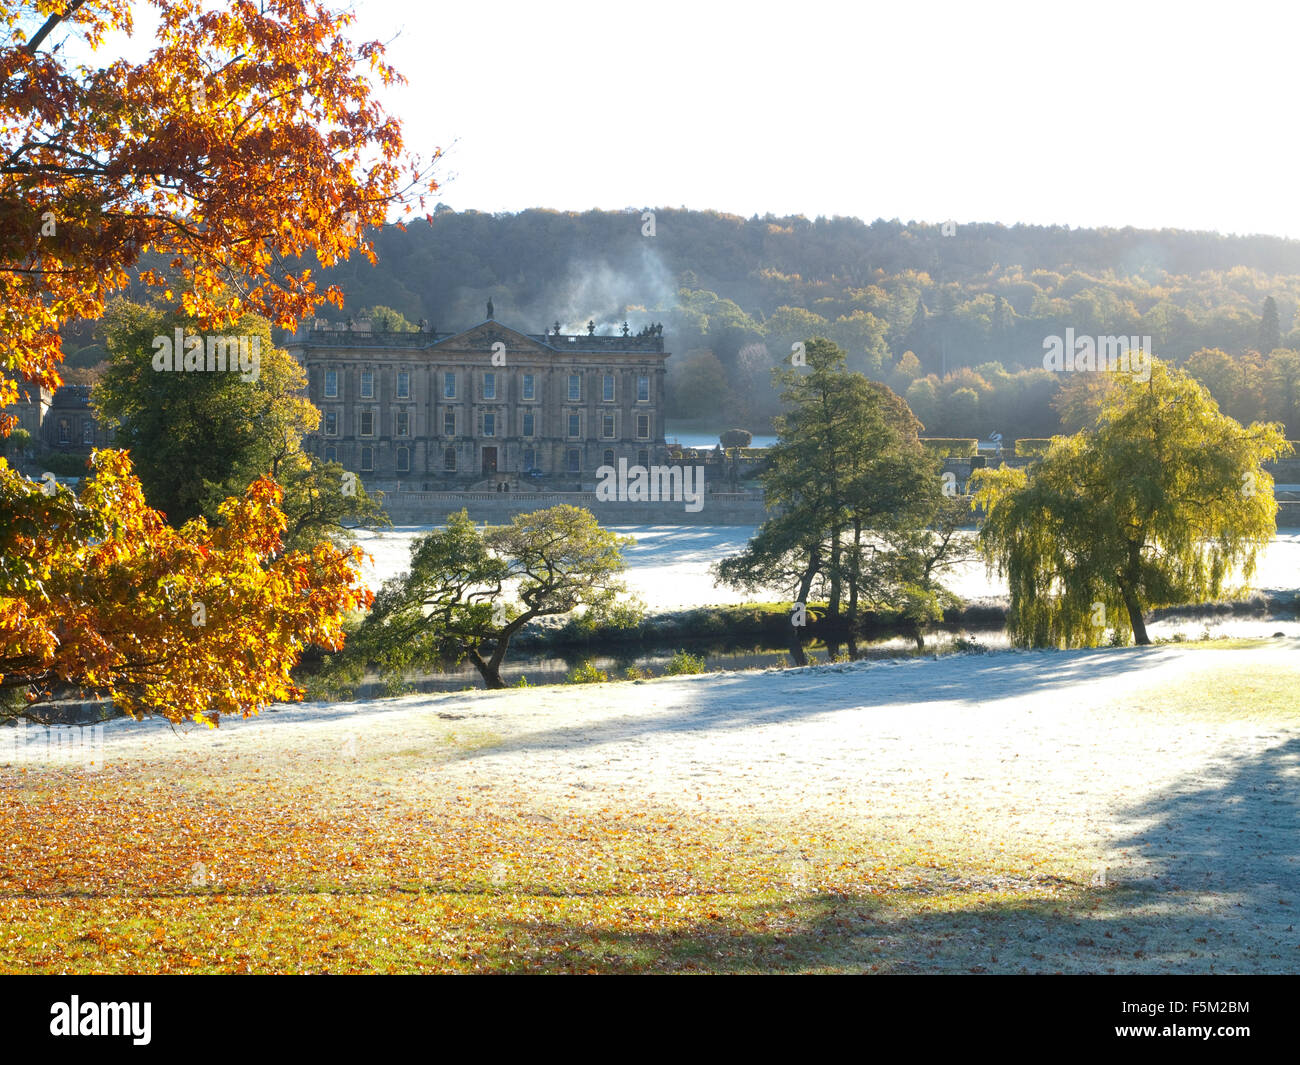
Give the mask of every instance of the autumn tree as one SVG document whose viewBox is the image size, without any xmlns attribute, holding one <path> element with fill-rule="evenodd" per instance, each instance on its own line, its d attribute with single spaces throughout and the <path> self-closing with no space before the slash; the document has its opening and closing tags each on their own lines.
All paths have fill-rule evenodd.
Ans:
<svg viewBox="0 0 1300 1065">
<path fill-rule="evenodd" d="M 338 289 L 318 290 L 303 255 L 329 266 L 360 245 L 363 226 L 383 224 L 388 210 L 428 182 L 424 167 L 403 155 L 400 128 L 373 100 L 374 85 L 400 80 L 376 42 L 353 44 L 344 34 L 354 16 L 308 0 L 237 0 L 217 10 L 199 0 L 147 0 L 160 16 L 158 45 L 141 64 L 119 59 L 99 68 L 73 63 L 58 45 L 69 32 L 98 47 L 111 30 L 131 30 L 131 6 L 97 0 L 0 0 L 0 18 L 8 37 L 0 56 L 0 407 L 14 398 L 14 372 L 52 387 L 58 385 L 59 326 L 70 320 L 99 318 L 108 296 L 125 286 L 143 255 L 151 254 L 170 269 L 141 269 L 139 279 L 208 327 L 230 323 L 252 310 L 287 328 L 328 300 L 343 305 Z"/>
<path fill-rule="evenodd" d="M 1281 422 L 1289 438 L 1300 438 L 1300 351 L 1281 349 L 1273 351 L 1267 360 L 1261 375 L 1263 388 L 1267 397 L 1266 405 L 1271 419 Z"/>
<path fill-rule="evenodd" d="M 770 372 L 775 362 L 766 345 L 760 342 L 743 345 L 737 354 L 732 376 L 733 388 L 729 407 L 731 418 L 742 423 L 759 424 L 776 412 L 777 397 L 770 384 Z M 716 417 L 717 408 L 704 412 Z"/>
<path fill-rule="evenodd" d="M 316 283 L 313 263 L 329 266 L 357 249 L 375 261 L 361 234 L 395 212 L 415 210 L 430 182 L 426 167 L 403 150 L 400 127 L 374 100 L 375 86 L 400 80 L 376 42 L 353 43 L 346 35 L 354 16 L 309 0 L 237 0 L 217 9 L 201 0 L 145 0 L 158 14 L 158 43 L 143 62 L 76 63 L 63 45 L 70 35 L 83 38 L 97 61 L 108 33 L 132 29 L 132 6 L 100 0 L 0 0 L 0 408 L 15 399 L 18 378 L 58 386 L 62 325 L 100 317 L 108 299 L 131 281 L 206 330 L 219 330 L 253 313 L 288 329 L 328 300 L 342 306 L 342 293 Z M 100 452 L 79 502 L 28 484 L 0 460 L 4 499 L 0 590 L 1 684 L 39 698 L 59 683 L 110 692 L 126 708 L 216 718 L 295 694 L 286 673 L 307 641 L 337 645 L 340 614 L 366 599 L 353 583 L 359 556 L 320 543 L 308 552 L 284 552 L 280 487 L 259 478 L 242 498 L 220 506 L 216 529 L 198 518 L 175 531 L 144 500 L 124 452 Z M 208 605 L 209 628 L 184 637 L 171 612 L 197 602 Z"/>
<path fill-rule="evenodd" d="M 704 418 L 716 415 L 729 402 L 730 392 L 725 369 L 713 352 L 705 352 L 686 358 L 670 382 L 673 408 L 678 416 L 684 418 Z"/>
<path fill-rule="evenodd" d="M 1256 421 L 1263 414 L 1263 396 L 1252 397 L 1248 394 L 1249 386 L 1249 369 L 1246 364 L 1220 349 L 1200 349 L 1187 359 L 1182 368 L 1206 387 L 1224 413 L 1241 421 L 1247 421 L 1247 409 L 1254 411 Z"/>
<path fill-rule="evenodd" d="M 78 495 L 25 480 L 0 463 L 0 691 L 22 695 L 9 715 L 26 713 L 66 687 L 112 698 L 117 707 L 132 715 L 157 714 L 176 722 L 187 718 L 215 725 L 224 714 L 251 714 L 273 701 L 302 697 L 289 673 L 307 644 L 337 649 L 343 644 L 342 616 L 373 600 L 358 581 L 361 549 L 340 550 L 322 543 L 307 551 L 284 551 L 280 490 L 270 479 L 257 480 L 241 498 L 225 501 L 215 527 L 199 517 L 175 531 L 148 504 L 123 452 L 102 450 L 94 456 L 94 475 L 83 482 Z"/>
<path fill-rule="evenodd" d="M 1230 592 L 1228 581 L 1236 570 L 1249 579 L 1258 553 L 1275 534 L 1277 509 L 1272 479 L 1262 465 L 1290 450 L 1276 424 L 1243 425 L 1224 415 L 1205 388 L 1189 375 L 1154 359 L 1150 380 L 1144 383 L 1127 374 L 1114 375 L 1113 387 L 1103 395 L 1096 427 L 1055 439 L 1042 460 L 1027 471 L 1008 468 L 975 472 L 975 504 L 987 510 L 980 541 L 990 567 L 1008 577 L 1011 601 L 1009 627 L 1015 643 L 1032 646 L 1095 645 L 1108 629 L 1148 645 L 1144 611 L 1214 599 Z"/>
<path fill-rule="evenodd" d="M 912 383 L 923 376 L 923 372 L 921 364 L 914 352 L 908 350 L 901 355 L 889 375 L 888 382 L 897 393 L 904 394 Z"/>
<path fill-rule="evenodd" d="M 440 669 L 448 662 L 472 661 L 489 689 L 505 687 L 500 673 L 513 636 L 534 619 L 582 611 L 585 622 L 628 623 L 636 616 L 635 607 L 618 597 L 627 590 L 619 575 L 626 569 L 620 550 L 635 541 L 601 528 L 588 510 L 567 505 L 517 515 L 508 526 L 478 528 L 464 511 L 450 517 L 446 527 L 424 535 L 413 544 L 409 571 L 386 582 L 376 597 L 374 607 L 349 642 L 347 657 L 331 667 L 344 674 L 359 664 L 376 664 L 389 679 L 398 679 L 415 668 Z"/>
<path fill-rule="evenodd" d="M 1119 371 L 1104 371 L 1074 373 L 1066 375 L 1066 379 L 1050 404 L 1057 413 L 1065 434 L 1074 433 L 1094 426 L 1110 391 L 1115 387 Z"/>
</svg>

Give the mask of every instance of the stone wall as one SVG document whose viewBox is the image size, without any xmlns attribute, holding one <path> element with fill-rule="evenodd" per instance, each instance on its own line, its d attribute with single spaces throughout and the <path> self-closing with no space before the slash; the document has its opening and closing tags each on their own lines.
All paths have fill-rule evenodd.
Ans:
<svg viewBox="0 0 1300 1065">
<path fill-rule="evenodd" d="M 395 525 L 423 525 L 444 523 L 449 515 L 465 508 L 472 519 L 498 524 L 507 522 L 517 514 L 564 504 L 582 507 L 591 511 L 602 525 L 654 524 L 675 525 L 757 525 L 766 519 L 767 514 L 761 495 L 748 493 L 713 493 L 704 495 L 701 510 L 689 512 L 683 502 L 599 502 L 594 492 L 518 493 L 468 492 L 395 492 L 384 495 L 383 505 Z"/>
</svg>

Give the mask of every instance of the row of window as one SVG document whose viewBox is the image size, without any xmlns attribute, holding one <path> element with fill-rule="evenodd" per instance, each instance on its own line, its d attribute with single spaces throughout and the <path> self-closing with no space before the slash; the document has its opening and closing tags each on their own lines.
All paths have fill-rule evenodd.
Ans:
<svg viewBox="0 0 1300 1065">
<path fill-rule="evenodd" d="M 570 412 L 565 419 L 568 439 L 583 439 L 584 412 Z M 600 439 L 617 439 L 617 413 L 600 414 Z M 479 435 L 486 437 L 497 437 L 498 420 L 496 412 L 483 412 L 480 416 Z M 375 435 L 376 412 L 369 410 L 359 411 L 359 436 L 368 437 Z M 520 435 L 528 439 L 536 435 L 536 414 L 532 411 L 522 411 L 520 418 Z M 410 437 L 410 412 L 398 410 L 395 414 L 394 435 L 400 437 Z M 339 411 L 326 411 L 324 415 L 324 436 L 331 437 L 339 435 Z M 447 409 L 443 414 L 443 436 L 457 436 L 457 411 Z M 650 439 L 650 415 L 636 414 L 636 439 Z"/>
<path fill-rule="evenodd" d="M 487 400 L 497 399 L 501 375 L 491 371 L 482 373 L 481 398 Z M 520 396 L 523 401 L 536 401 L 537 374 L 523 373 L 520 379 Z M 583 374 L 571 373 L 567 380 L 567 400 L 580 403 L 583 399 Z M 375 397 L 375 371 L 360 370 L 359 393 L 361 399 L 370 399 Z M 602 374 L 601 379 L 601 402 L 616 403 L 616 374 Z M 444 399 L 457 399 L 457 376 L 456 372 L 443 372 L 442 377 L 442 395 Z M 397 371 L 395 398 L 402 399 L 410 398 L 410 372 Z M 324 397 L 338 398 L 338 370 L 326 370 L 324 377 Z M 636 377 L 636 400 L 640 403 L 650 402 L 650 376 L 642 374 Z"/>
<path fill-rule="evenodd" d="M 569 448 L 566 453 L 566 473 L 581 473 L 581 451 L 577 448 Z M 410 448 L 398 447 L 395 454 L 397 473 L 410 473 Z M 372 446 L 361 446 L 360 451 L 360 471 L 373 473 L 374 451 Z M 537 467 L 537 450 L 528 446 L 522 450 L 522 472 L 527 472 Z M 443 450 L 443 471 L 448 472 L 457 472 L 457 450 L 449 446 Z M 649 466 L 649 451 L 641 448 L 637 453 L 637 465 Z M 616 460 L 614 450 L 606 449 L 603 455 L 603 464 L 612 467 Z M 324 456 L 327 462 L 337 461 L 335 446 L 326 446 Z"/>
<path fill-rule="evenodd" d="M 58 443 L 62 445 L 70 445 L 73 441 L 73 422 L 70 416 L 59 416 L 56 426 Z M 94 445 L 95 424 L 92 418 L 81 418 L 81 444 L 86 445 Z"/>
</svg>

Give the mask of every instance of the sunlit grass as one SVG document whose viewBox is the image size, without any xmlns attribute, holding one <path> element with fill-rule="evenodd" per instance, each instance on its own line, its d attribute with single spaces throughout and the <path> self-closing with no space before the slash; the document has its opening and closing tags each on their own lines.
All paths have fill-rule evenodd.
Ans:
<svg viewBox="0 0 1300 1065">
<path fill-rule="evenodd" d="M 1178 900 L 1093 881 L 1094 857 L 1063 838 L 1026 840 L 936 802 L 897 822 L 831 816 L 696 815 L 628 803 L 593 810 L 514 793 L 508 781 L 457 787 L 439 783 L 438 766 L 460 753 L 498 745 L 503 738 L 476 720 L 430 714 L 406 734 L 357 736 L 354 750 L 329 753 L 290 741 L 249 752 L 189 743 L 181 756 L 109 764 L 100 772 L 10 766 L 0 776 L 0 972 L 707 972 L 716 971 L 879 972 L 1200 971 L 1219 966 L 1286 972 L 1300 957 L 1254 957 L 1224 937 L 1223 922 L 1197 917 Z M 1210 658 L 1174 683 L 1133 690 L 1128 709 L 1135 713 L 1287 725 L 1300 712 L 1300 669 L 1263 673 Z"/>
<path fill-rule="evenodd" d="M 1138 687 L 1129 702 L 1135 709 L 1222 720 L 1236 718 L 1253 721 L 1293 721 L 1300 716 L 1300 662 L 1295 669 L 1275 669 L 1270 671 L 1231 665 L 1214 665 L 1206 669 L 1199 669 L 1177 682 L 1156 687 Z M 1246 646 L 1256 646 L 1255 641 L 1230 641 Z M 1220 641 L 1214 641 L 1196 647 L 1214 648 Z"/>
</svg>

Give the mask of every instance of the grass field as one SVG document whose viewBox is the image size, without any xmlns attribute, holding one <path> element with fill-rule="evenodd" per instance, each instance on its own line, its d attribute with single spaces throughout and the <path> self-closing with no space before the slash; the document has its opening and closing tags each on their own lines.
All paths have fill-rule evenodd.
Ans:
<svg viewBox="0 0 1300 1065">
<path fill-rule="evenodd" d="M 176 732 L 153 723 L 110 726 L 105 763 L 95 771 L 21 763 L 0 768 L 0 972 L 769 971 L 968 972 L 1282 972 L 1300 965 L 1294 916 L 1300 847 L 1295 786 L 1300 778 L 1300 670 L 1294 645 L 1237 642 L 1233 647 L 1169 647 L 1142 661 L 1129 651 L 991 655 L 887 668 L 850 666 L 762 673 L 742 681 L 703 676 L 585 687 L 580 712 L 571 689 L 429 697 L 352 708 L 292 708 L 210 731 Z M 752 709 L 719 719 L 744 694 Z"/>
</svg>

